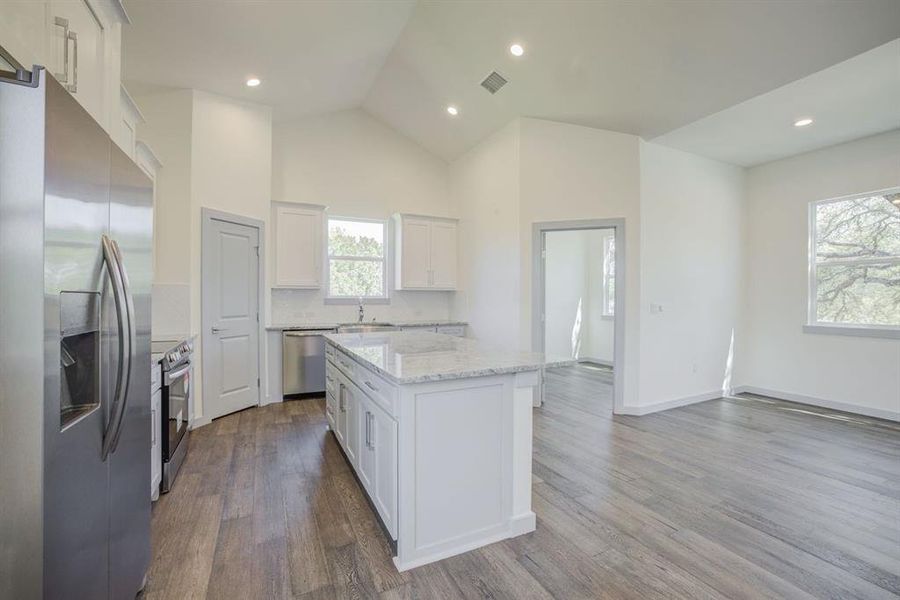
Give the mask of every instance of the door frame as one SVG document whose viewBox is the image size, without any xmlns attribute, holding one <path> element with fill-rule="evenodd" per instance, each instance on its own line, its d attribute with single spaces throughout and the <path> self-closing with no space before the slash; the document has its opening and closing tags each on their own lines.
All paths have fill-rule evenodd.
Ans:
<svg viewBox="0 0 900 600">
<path fill-rule="evenodd" d="M 201 206 L 201 297 L 200 301 L 201 317 L 201 363 L 202 367 L 201 382 L 201 393 L 206 396 L 209 384 L 208 354 L 203 350 L 211 340 L 211 324 L 208 320 L 209 316 L 204 309 L 208 291 L 207 279 L 209 266 L 205 259 L 206 253 L 202 251 L 206 246 L 207 241 L 211 239 L 213 221 L 222 221 L 257 229 L 258 233 L 259 250 L 257 258 L 257 288 L 259 319 L 257 327 L 258 331 L 257 358 L 259 384 L 258 391 L 257 406 L 261 406 L 263 402 L 262 380 L 265 375 L 263 356 L 263 345 L 266 341 L 264 324 L 266 320 L 264 298 L 265 300 L 265 221 L 208 208 Z M 204 415 L 202 419 L 203 425 L 212 421 L 205 396 L 202 401 Z"/>
<path fill-rule="evenodd" d="M 624 409 L 625 355 L 625 287 L 626 271 L 625 218 L 580 220 L 534 222 L 532 228 L 532 347 L 534 351 L 543 353 L 545 346 L 545 329 L 543 316 L 545 312 L 545 291 L 546 283 L 544 243 L 547 232 L 554 232 L 605 229 L 613 229 L 615 240 L 615 264 L 616 270 L 615 281 L 616 287 L 614 325 L 614 362 L 613 369 L 614 403 L 613 410 L 614 414 L 621 414 Z"/>
</svg>

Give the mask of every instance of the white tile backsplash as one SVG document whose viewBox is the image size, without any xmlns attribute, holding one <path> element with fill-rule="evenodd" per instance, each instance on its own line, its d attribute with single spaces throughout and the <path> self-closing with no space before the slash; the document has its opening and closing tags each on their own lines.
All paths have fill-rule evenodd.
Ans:
<svg viewBox="0 0 900 600">
<path fill-rule="evenodd" d="M 153 337 L 175 334 L 180 335 L 191 331 L 190 322 L 190 286 L 186 284 L 152 284 L 151 323 Z"/>
<path fill-rule="evenodd" d="M 359 308 L 355 305 L 325 305 L 324 300 L 324 292 L 320 290 L 305 290 L 273 289 L 271 294 L 272 300 L 270 323 L 333 322 L 341 322 L 356 321 Z M 365 305 L 365 314 L 367 322 L 375 319 L 379 321 L 402 320 L 449 320 L 451 302 L 454 292 L 420 291 L 411 292 L 393 291 L 389 304 L 375 304 Z"/>
</svg>

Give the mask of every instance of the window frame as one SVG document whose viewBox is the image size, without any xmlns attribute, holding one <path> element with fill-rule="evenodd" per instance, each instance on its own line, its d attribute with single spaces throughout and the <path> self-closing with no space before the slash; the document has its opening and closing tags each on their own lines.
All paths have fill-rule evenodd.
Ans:
<svg viewBox="0 0 900 600">
<path fill-rule="evenodd" d="M 878 264 L 900 265 L 900 257 L 890 258 L 874 258 L 868 257 L 820 261 L 816 259 L 817 235 L 817 209 L 822 205 L 848 201 L 859 198 L 900 193 L 900 187 L 892 187 L 872 191 L 819 200 L 810 201 L 808 207 L 808 250 L 807 261 L 808 271 L 807 294 L 807 318 L 802 330 L 806 333 L 813 333 L 867 337 L 881 337 L 895 339 L 900 339 L 900 326 L 880 324 L 865 324 L 819 321 L 817 317 L 818 299 L 817 270 L 821 264 L 839 264 L 855 266 Z"/>
<path fill-rule="evenodd" d="M 324 304 L 333 304 L 357 305 L 361 298 L 357 296 L 335 296 L 331 294 L 331 275 L 330 266 L 331 260 L 347 260 L 363 262 L 381 262 L 383 267 L 383 295 L 362 297 L 362 304 L 390 304 L 390 253 L 391 249 L 389 220 L 358 217 L 350 217 L 325 214 L 325 229 L 323 240 L 325 248 L 323 254 L 324 258 L 325 286 Z M 331 220 L 364 223 L 374 223 L 382 226 L 384 251 L 381 258 L 373 257 L 338 255 L 331 256 L 330 251 L 330 224 Z"/>
<path fill-rule="evenodd" d="M 615 317 L 615 308 L 610 308 L 610 283 L 615 283 L 615 233 L 604 236 L 603 242 L 603 283 L 602 288 L 603 298 L 601 310 L 601 317 L 611 319 Z M 612 299 L 614 304 L 615 299 L 614 296 Z M 612 245 L 612 252 L 609 251 Z M 609 268 L 612 264 L 612 269 Z"/>
</svg>

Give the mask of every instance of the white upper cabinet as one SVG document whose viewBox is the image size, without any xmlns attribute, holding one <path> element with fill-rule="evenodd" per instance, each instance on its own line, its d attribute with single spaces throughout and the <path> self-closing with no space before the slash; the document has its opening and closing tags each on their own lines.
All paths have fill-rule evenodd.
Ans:
<svg viewBox="0 0 900 600">
<path fill-rule="evenodd" d="M 50 42 L 47 68 L 100 124 L 104 124 L 106 120 L 105 107 L 106 29 L 90 6 L 85 1 L 57 0 L 49 3 Z"/>
<path fill-rule="evenodd" d="M 396 278 L 395 287 L 399 290 L 455 290 L 457 283 L 457 258 L 458 248 L 456 220 L 449 219 L 398 214 L 394 216 L 396 236 Z"/>
<path fill-rule="evenodd" d="M 274 287 L 312 289 L 320 288 L 322 283 L 322 258 L 324 223 L 324 206 L 303 204 L 273 203 L 275 230 L 275 262 Z"/>
<path fill-rule="evenodd" d="M 121 149 L 133 159 L 137 161 L 136 148 L 136 130 L 138 125 L 145 122 L 145 119 L 136 103 L 127 91 L 124 86 L 120 86 L 120 106 L 119 117 L 115 126 L 110 133 L 113 139 Z"/>
<path fill-rule="evenodd" d="M 129 21 L 120 0 L 0 0 L 0 44 L 24 69 L 31 70 L 34 64 L 45 66 L 47 75 L 55 77 L 108 133 L 114 134 L 119 124 L 121 69 L 121 25 Z"/>
<path fill-rule="evenodd" d="M 430 248 L 431 266 L 431 287 L 441 289 L 455 289 L 457 284 L 457 225 L 455 221 L 436 221 L 432 223 Z"/>
</svg>

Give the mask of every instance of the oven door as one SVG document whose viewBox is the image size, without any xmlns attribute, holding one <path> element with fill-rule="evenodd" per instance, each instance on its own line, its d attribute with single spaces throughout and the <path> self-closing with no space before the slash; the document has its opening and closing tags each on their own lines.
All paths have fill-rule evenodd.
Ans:
<svg viewBox="0 0 900 600">
<path fill-rule="evenodd" d="M 163 387 L 163 405 L 165 421 L 162 425 L 163 435 L 163 460 L 168 461 L 172 457 L 188 430 L 188 412 L 191 390 L 191 364 L 187 363 L 179 366 L 174 370 L 164 374 Z"/>
</svg>

